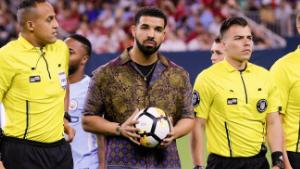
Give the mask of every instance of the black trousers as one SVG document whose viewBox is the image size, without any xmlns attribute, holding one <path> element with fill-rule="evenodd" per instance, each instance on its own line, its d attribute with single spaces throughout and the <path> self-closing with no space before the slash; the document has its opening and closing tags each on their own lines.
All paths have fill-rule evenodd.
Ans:
<svg viewBox="0 0 300 169">
<path fill-rule="evenodd" d="M 287 151 L 287 154 L 290 162 L 293 169 L 300 169 L 300 152 L 293 152 Z"/>
<path fill-rule="evenodd" d="M 3 136 L 1 144 L 1 156 L 3 164 L 6 169 L 73 169 L 73 161 L 72 157 L 70 144 L 69 144 L 63 139 L 54 143 L 43 143 L 27 140 Z"/>
<path fill-rule="evenodd" d="M 207 165 L 206 169 L 270 169 L 269 164 L 265 156 L 266 155 L 258 155 L 251 157 L 238 157 L 236 158 L 224 157 L 214 154 L 210 154 L 208 157 Z"/>
</svg>

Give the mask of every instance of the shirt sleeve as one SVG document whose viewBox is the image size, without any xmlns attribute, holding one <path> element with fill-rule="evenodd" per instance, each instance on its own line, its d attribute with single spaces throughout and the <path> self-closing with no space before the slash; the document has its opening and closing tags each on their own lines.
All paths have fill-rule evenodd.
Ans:
<svg viewBox="0 0 300 169">
<path fill-rule="evenodd" d="M 0 78 L 0 102 L 2 102 L 3 98 L 7 92 L 9 88 L 10 87 L 15 73 L 10 67 L 6 61 L 3 59 L 6 57 L 2 56 L 1 55 L 3 54 L 0 54 L 0 71 L 1 69 Z"/>
<path fill-rule="evenodd" d="M 212 91 L 210 86 L 209 81 L 204 72 L 201 72 L 197 77 L 194 84 L 193 99 L 194 111 L 196 115 L 196 117 L 207 119 L 209 111 L 210 111 L 210 106 L 213 100 L 213 96 Z"/>
<path fill-rule="evenodd" d="M 274 84 L 273 85 L 273 90 L 277 89 L 277 91 L 279 94 L 279 96 L 278 96 L 280 99 L 282 108 L 281 113 L 285 114 L 287 103 L 288 99 L 290 82 L 288 78 L 288 76 L 285 70 L 280 63 L 281 62 L 276 62 L 272 67 L 270 71 L 271 73 L 272 79 Z"/>
<path fill-rule="evenodd" d="M 183 84 L 184 84 L 180 91 L 180 98 L 183 98 L 181 99 L 180 99 L 182 103 L 182 118 L 194 118 L 193 108 L 192 103 L 192 86 L 190 82 L 188 73 L 186 73 L 184 77 L 183 75 Z"/>
<path fill-rule="evenodd" d="M 103 114 L 103 102 L 104 94 L 103 85 L 102 85 L 105 80 L 104 77 L 104 75 L 101 69 L 97 69 L 94 73 L 93 71 L 93 75 L 90 81 L 87 93 L 86 101 L 85 102 L 83 114 L 86 115 L 97 115 L 102 116 Z"/>
<path fill-rule="evenodd" d="M 66 65 L 65 66 L 65 71 L 67 78 L 69 74 L 69 64 L 70 56 L 69 49 L 67 45 L 67 43 L 66 45 L 64 41 L 63 44 L 64 42 L 64 55 L 66 60 L 65 61 Z"/>
</svg>

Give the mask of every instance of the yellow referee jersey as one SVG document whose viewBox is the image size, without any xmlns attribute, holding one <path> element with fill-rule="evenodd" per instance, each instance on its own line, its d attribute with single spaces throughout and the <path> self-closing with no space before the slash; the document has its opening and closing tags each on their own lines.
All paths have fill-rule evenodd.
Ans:
<svg viewBox="0 0 300 169">
<path fill-rule="evenodd" d="M 296 152 L 300 152 L 300 147 L 299 143 L 300 139 L 300 73 L 299 69 L 300 63 L 300 48 L 296 49 L 296 50 L 286 55 L 274 63 L 271 69 L 271 72 L 274 78 L 279 89 L 282 100 L 283 107 L 282 111 L 283 115 L 283 126 L 285 133 L 285 144 L 288 151 Z"/>
<path fill-rule="evenodd" d="M 242 71 L 238 71 L 225 60 L 213 65 L 199 74 L 195 82 L 193 99 L 196 116 L 202 118 L 206 119 L 207 148 L 209 152 L 226 157 L 249 157 L 258 154 L 261 148 L 261 144 L 265 142 L 266 126 L 266 114 L 272 112 L 277 112 L 279 108 L 280 100 L 278 99 L 279 95 L 271 79 L 268 71 L 260 67 L 250 63 L 247 63 L 247 68 Z"/>
<path fill-rule="evenodd" d="M 64 102 L 65 90 L 67 83 L 66 79 L 68 70 L 69 55 L 68 48 L 63 41 L 59 40 L 42 48 L 38 48 L 33 46 L 24 38 L 20 35 L 18 39 L 9 43 L 0 49 L 0 102 L 3 102 L 5 109 L 6 124 L 3 130 L 4 130 L 5 135 L 25 139 L 48 143 L 57 141 L 63 138 L 63 128 Z"/>
</svg>

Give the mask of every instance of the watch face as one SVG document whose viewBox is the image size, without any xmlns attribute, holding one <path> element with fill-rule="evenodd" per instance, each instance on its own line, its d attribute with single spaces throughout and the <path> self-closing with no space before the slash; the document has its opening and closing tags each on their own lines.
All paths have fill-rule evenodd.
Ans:
<svg viewBox="0 0 300 169">
<path fill-rule="evenodd" d="M 280 169 L 284 169 L 284 164 L 282 160 L 277 160 L 273 166 L 276 166 L 280 168 Z"/>
<path fill-rule="evenodd" d="M 121 134 L 120 127 L 119 125 L 116 129 L 116 135 L 120 136 L 119 135 Z"/>
</svg>

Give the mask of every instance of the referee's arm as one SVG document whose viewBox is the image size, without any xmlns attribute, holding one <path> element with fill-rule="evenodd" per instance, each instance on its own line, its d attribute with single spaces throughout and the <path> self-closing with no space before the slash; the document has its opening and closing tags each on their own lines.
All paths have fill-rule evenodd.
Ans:
<svg viewBox="0 0 300 169">
<path fill-rule="evenodd" d="M 69 96 L 70 92 L 69 87 L 69 80 L 67 80 L 66 92 L 64 100 L 64 109 L 65 113 L 64 120 L 64 131 L 66 135 L 67 133 L 68 139 L 67 137 L 67 142 L 72 142 L 73 138 L 74 140 L 75 134 L 75 129 L 72 128 L 69 123 L 70 121 L 69 117 L 70 117 L 68 113 L 69 105 Z"/>
<path fill-rule="evenodd" d="M 191 133 L 190 141 L 192 157 L 193 162 L 194 166 L 203 166 L 205 165 L 204 156 L 205 143 L 204 140 L 205 130 L 205 126 L 206 120 L 203 118 L 196 117 L 195 120 L 195 124 L 193 129 Z"/>
<path fill-rule="evenodd" d="M 267 116 L 267 134 L 268 142 L 272 152 L 277 151 L 283 151 L 282 146 L 283 148 L 283 131 L 280 119 L 279 113 L 278 112 L 274 112 L 272 113 L 268 113 Z"/>
<path fill-rule="evenodd" d="M 286 169 L 292 169 L 291 165 L 288 158 L 287 152 L 285 146 L 285 133 L 283 129 L 283 157 L 285 168 Z M 280 114 L 280 121 L 282 125 L 282 119 L 284 114 Z"/>
<path fill-rule="evenodd" d="M 267 139 L 272 153 L 277 151 L 282 152 L 283 152 L 283 131 L 279 114 L 278 112 L 267 113 Z M 272 168 L 276 168 L 276 165 L 275 167 Z"/>
</svg>

